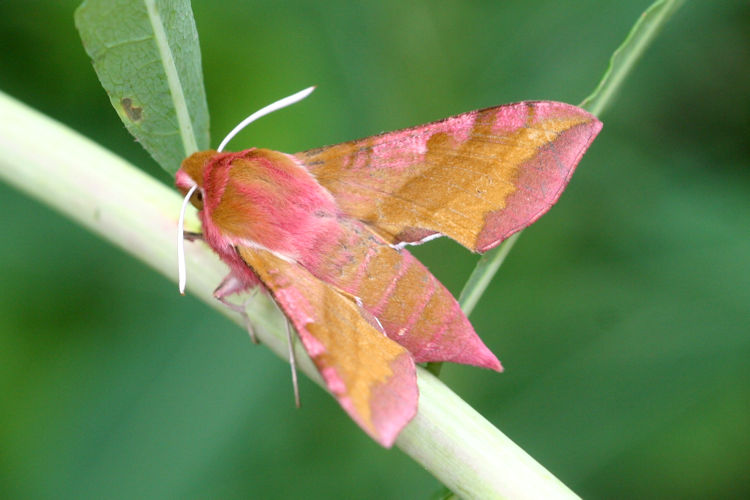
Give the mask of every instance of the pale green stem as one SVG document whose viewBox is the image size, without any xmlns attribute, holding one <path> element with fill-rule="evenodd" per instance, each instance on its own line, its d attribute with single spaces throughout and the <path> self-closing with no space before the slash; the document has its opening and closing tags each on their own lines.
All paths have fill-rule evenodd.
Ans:
<svg viewBox="0 0 750 500">
<path fill-rule="evenodd" d="M 582 101 L 581 107 L 595 115 L 599 116 L 604 109 L 613 102 L 616 93 L 639 59 L 672 14 L 683 4 L 685 0 L 658 0 L 651 5 L 640 17 L 631 30 L 625 40 L 612 55 L 608 69 L 592 94 Z M 483 294 L 497 272 L 521 233 L 519 232 L 509 238 L 498 247 L 485 254 L 479 261 L 463 288 L 459 300 L 466 314 L 469 315 Z M 433 369 L 439 372 L 439 367 Z"/>
<path fill-rule="evenodd" d="M 647 48 L 653 41 L 668 20 L 684 2 L 684 0 L 660 0 L 655 2 L 643 12 L 623 43 L 616 49 L 612 56 L 607 70 L 594 91 L 582 102 L 581 107 L 598 116 L 614 101 L 614 97 L 624 81 Z"/>
<path fill-rule="evenodd" d="M 495 250 L 487 253 L 482 256 L 467 282 L 459 297 L 459 302 L 466 315 L 470 315 L 476 305 L 495 274 L 500 267 L 520 236 L 521 232 L 518 232 L 502 242 L 500 246 Z"/>
<path fill-rule="evenodd" d="M 178 276 L 175 245 L 177 221 L 181 200 L 176 191 L 154 180 L 120 158 L 61 124 L 0 93 L 0 177 L 21 190 L 64 213 L 174 280 Z M 463 498 L 576 498 L 575 494 L 456 395 L 436 378 L 420 368 L 418 375 L 420 397 L 418 414 L 399 436 L 396 444 Z M 235 314 L 212 298 L 211 292 L 228 270 L 204 243 L 187 244 L 188 290 L 221 312 L 242 323 Z M 262 342 L 285 360 L 288 355 L 283 320 L 263 294 L 256 294 L 248 310 Z M 300 370 L 319 383 L 320 378 L 306 354 L 300 349 L 297 353 Z M 188 228 L 198 229 L 194 212 L 188 219 Z"/>
</svg>

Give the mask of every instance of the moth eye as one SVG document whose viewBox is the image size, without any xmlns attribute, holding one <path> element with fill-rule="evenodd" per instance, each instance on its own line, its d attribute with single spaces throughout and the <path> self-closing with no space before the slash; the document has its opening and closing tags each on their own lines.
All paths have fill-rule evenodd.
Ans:
<svg viewBox="0 0 750 500">
<path fill-rule="evenodd" d="M 198 190 L 195 195 L 198 201 L 202 202 L 203 200 L 203 195 L 201 190 Z"/>
</svg>

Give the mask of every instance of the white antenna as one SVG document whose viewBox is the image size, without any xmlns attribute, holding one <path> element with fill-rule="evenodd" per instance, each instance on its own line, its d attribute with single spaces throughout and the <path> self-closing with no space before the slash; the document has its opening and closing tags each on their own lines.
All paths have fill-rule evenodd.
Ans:
<svg viewBox="0 0 750 500">
<path fill-rule="evenodd" d="M 216 151 L 221 152 L 230 140 L 245 127 L 254 121 L 268 114 L 300 101 L 310 95 L 316 86 L 312 86 L 287 97 L 286 97 L 264 107 L 250 115 L 237 125 L 221 142 Z M 196 183 L 187 193 L 183 201 L 178 222 L 178 232 L 177 236 L 179 292 L 184 295 L 186 283 L 186 268 L 184 250 L 184 219 L 186 208 L 193 193 L 199 187 Z"/>
<path fill-rule="evenodd" d="M 310 95 L 316 86 L 312 86 L 287 97 L 286 97 L 266 106 L 250 115 L 237 125 L 221 142 L 216 151 L 221 152 L 230 140 L 245 127 L 257 119 L 270 113 L 300 101 Z"/>
<path fill-rule="evenodd" d="M 198 184 L 194 184 L 187 193 L 183 201 L 178 221 L 177 247 L 178 261 L 179 290 L 180 294 L 184 295 L 186 283 L 186 269 L 184 249 L 184 217 L 187 206 L 192 195 L 198 187 Z"/>
</svg>

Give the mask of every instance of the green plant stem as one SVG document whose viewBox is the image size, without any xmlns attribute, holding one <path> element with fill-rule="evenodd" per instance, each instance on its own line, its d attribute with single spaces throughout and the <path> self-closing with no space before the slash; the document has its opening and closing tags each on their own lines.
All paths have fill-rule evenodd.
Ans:
<svg viewBox="0 0 750 500">
<path fill-rule="evenodd" d="M 684 2 L 684 0 L 658 0 L 651 5 L 639 18 L 621 45 L 616 49 L 611 58 L 608 69 L 594 91 L 582 102 L 581 107 L 598 116 L 613 102 L 618 90 L 639 59 L 667 21 Z M 465 313 L 469 315 L 483 294 L 522 232 L 518 232 L 506 240 L 498 247 L 483 255 L 464 286 L 459 300 Z M 431 371 L 439 373 L 439 367 L 432 366 Z"/>
<path fill-rule="evenodd" d="M 466 315 L 469 316 L 496 273 L 515 244 L 522 233 L 518 232 L 505 240 L 495 249 L 482 255 L 475 268 L 466 283 L 459 297 L 459 304 Z M 439 377 L 443 364 L 442 362 L 431 362 L 426 365 L 426 369 L 435 376 Z"/>
<path fill-rule="evenodd" d="M 611 57 L 608 68 L 594 91 L 581 103 L 581 107 L 598 116 L 614 101 L 614 97 L 624 81 L 647 48 L 653 41 L 668 20 L 683 4 L 685 0 L 658 0 L 642 13 L 622 44 L 615 51 Z"/>
<path fill-rule="evenodd" d="M 498 248 L 483 255 L 469 278 L 459 297 L 459 302 L 463 311 L 469 316 L 478 302 L 489 283 L 517 241 L 521 234 L 520 232 L 514 234 L 501 243 Z"/>
<path fill-rule="evenodd" d="M 181 201 L 176 192 L 143 173 L 120 158 L 61 124 L 0 93 L 0 172 L 1 178 L 80 223 L 172 279 L 176 277 L 176 223 Z M 576 498 L 571 491 L 426 370 L 419 369 L 418 380 L 420 393 L 419 412 L 398 438 L 397 445 L 463 498 Z M 206 245 L 200 243 L 187 244 L 188 290 L 216 309 L 241 323 L 240 318 L 211 297 L 211 292 L 226 272 L 226 268 Z M 257 294 L 248 309 L 261 341 L 283 359 L 287 359 L 286 335 L 282 318 L 264 294 Z M 320 378 L 306 354 L 299 349 L 297 353 L 299 369 L 320 384 Z M 188 228 L 198 228 L 194 213 L 188 223 Z"/>
</svg>

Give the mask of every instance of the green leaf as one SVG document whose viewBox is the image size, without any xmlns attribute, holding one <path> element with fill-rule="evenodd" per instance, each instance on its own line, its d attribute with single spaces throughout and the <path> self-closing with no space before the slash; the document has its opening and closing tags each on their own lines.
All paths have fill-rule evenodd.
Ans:
<svg viewBox="0 0 750 500">
<path fill-rule="evenodd" d="M 202 74 L 198 36 L 189 0 L 85 0 L 75 12 L 75 22 L 86 51 L 91 58 L 97 74 L 115 109 L 129 131 L 170 175 L 174 175 L 183 159 L 194 152 L 209 147 L 208 112 Z"/>
</svg>

